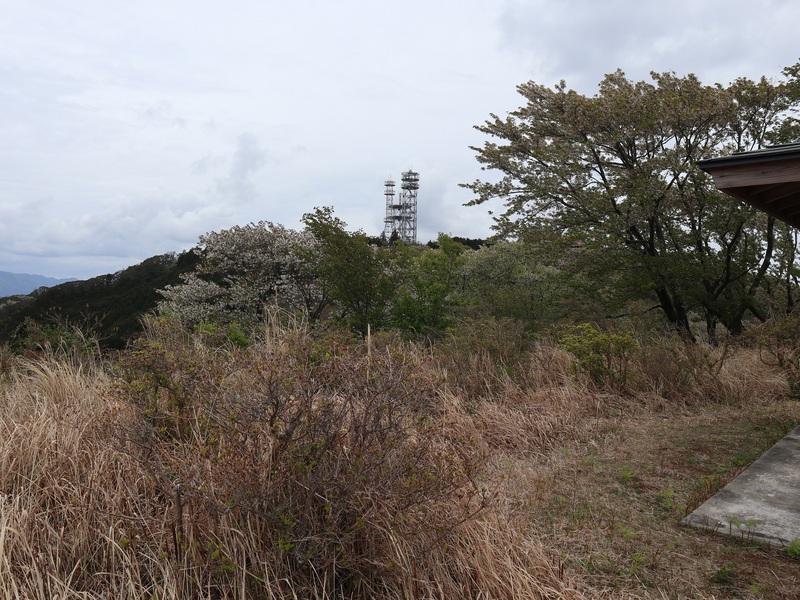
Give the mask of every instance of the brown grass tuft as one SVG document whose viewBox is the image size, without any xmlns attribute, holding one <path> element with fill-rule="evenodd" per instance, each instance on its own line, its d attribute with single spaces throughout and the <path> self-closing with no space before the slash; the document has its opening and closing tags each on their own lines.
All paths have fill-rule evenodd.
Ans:
<svg viewBox="0 0 800 600">
<path fill-rule="evenodd" d="M 0 598 L 110 598 L 537 598 L 796 597 L 800 584 L 771 574 L 789 572 L 789 559 L 678 527 L 680 518 L 762 452 L 800 418 L 783 373 L 764 365 L 755 349 L 688 347 L 660 339 L 630 358 L 630 379 L 617 391 L 600 390 L 575 370 L 575 358 L 552 344 L 521 345 L 492 337 L 497 354 L 466 333 L 431 350 L 405 344 L 389 335 L 374 339 L 369 348 L 336 330 L 313 334 L 302 323 L 272 322 L 265 342 L 246 349 L 222 344 L 215 348 L 166 320 L 150 322 L 145 340 L 105 365 L 95 358 L 44 354 L 28 359 L 4 359 L 0 400 Z M 475 349 L 473 354 L 455 354 L 455 342 Z"/>
</svg>

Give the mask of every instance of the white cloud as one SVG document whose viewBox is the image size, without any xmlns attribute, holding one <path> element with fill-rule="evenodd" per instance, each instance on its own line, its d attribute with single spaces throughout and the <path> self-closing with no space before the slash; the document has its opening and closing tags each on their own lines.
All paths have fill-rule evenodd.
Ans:
<svg viewBox="0 0 800 600">
<path fill-rule="evenodd" d="M 468 146 L 483 144 L 473 125 L 519 106 L 515 86 L 531 79 L 550 85 L 563 78 L 573 87 L 592 94 L 603 75 L 620 67 L 633 78 L 644 78 L 651 69 L 696 72 L 705 82 L 727 81 L 738 76 L 776 75 L 799 58 L 793 42 L 800 6 L 789 0 L 726 0 L 657 2 L 566 0 L 444 0 L 434 3 L 414 0 L 398 5 L 358 0 L 310 0 L 303 5 L 249 0 L 226 5 L 212 0 L 141 1 L 128 4 L 34 0 L 17 5 L 0 20 L 0 224 L 0 270 L 83 277 L 117 270 L 155 254 L 191 246 L 203 232 L 265 219 L 298 228 L 301 215 L 316 206 L 331 205 L 352 227 L 379 234 L 384 216 L 383 179 L 409 168 L 420 171 L 419 240 L 427 241 L 441 231 L 475 238 L 490 233 L 486 207 L 462 207 L 471 195 L 457 185 L 483 175 Z"/>
<path fill-rule="evenodd" d="M 267 154 L 261 147 L 256 136 L 251 133 L 243 133 L 238 137 L 237 149 L 234 155 L 228 176 L 217 181 L 218 188 L 225 198 L 237 203 L 249 203 L 258 198 L 258 192 L 251 178 L 267 163 Z"/>
</svg>

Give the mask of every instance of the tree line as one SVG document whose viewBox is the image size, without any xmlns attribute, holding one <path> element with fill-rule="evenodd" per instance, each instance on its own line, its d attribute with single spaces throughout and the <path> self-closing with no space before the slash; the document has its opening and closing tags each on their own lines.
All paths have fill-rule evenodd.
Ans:
<svg viewBox="0 0 800 600">
<path fill-rule="evenodd" d="M 691 319 L 700 316 L 710 340 L 716 339 L 718 324 L 734 335 L 742 331 L 746 317 L 766 320 L 770 309 L 791 310 L 797 298 L 796 231 L 756 210 L 721 194 L 696 164 L 699 160 L 798 140 L 797 108 L 800 95 L 800 63 L 784 70 L 780 81 L 739 79 L 728 85 L 705 85 L 694 75 L 679 77 L 673 73 L 652 73 L 652 81 L 630 81 L 620 70 L 603 78 L 597 94 L 589 98 L 570 89 L 562 82 L 552 90 L 532 81 L 517 87 L 524 100 L 523 106 L 504 117 L 495 115 L 477 128 L 490 139 L 474 149 L 483 167 L 501 176 L 496 181 L 477 180 L 464 186 L 475 193 L 474 205 L 501 198 L 506 209 L 495 221 L 498 235 L 526 241 L 537 255 L 537 261 L 589 279 L 609 315 L 635 299 L 648 300 L 679 333 L 692 337 Z"/>
<path fill-rule="evenodd" d="M 551 89 L 531 81 L 517 87 L 524 105 L 502 117 L 494 114 L 477 128 L 488 140 L 472 149 L 488 176 L 462 185 L 474 193 L 473 205 L 502 201 L 505 210 L 495 217 L 494 236 L 488 241 L 442 236 L 425 246 L 392 243 L 349 228 L 330 208 L 318 208 L 303 217 L 300 231 L 265 221 L 204 234 L 191 254 L 146 260 L 130 277 L 54 288 L 26 307 L 0 310 L 0 323 L 6 336 L 22 314 L 31 317 L 47 303 L 58 306 L 71 289 L 93 312 L 113 313 L 116 324 L 125 310 L 137 320 L 143 304 L 195 326 L 213 322 L 252 331 L 261 325 L 265 306 L 276 306 L 314 321 L 337 320 L 363 336 L 370 329 L 395 329 L 410 337 L 439 336 L 457 319 L 511 319 L 533 332 L 563 321 L 581 322 L 625 319 L 665 325 L 691 341 L 702 332 L 713 344 L 721 331 L 738 336 L 750 320 L 765 321 L 771 314 L 791 312 L 798 298 L 797 231 L 715 189 L 710 177 L 695 166 L 699 160 L 798 140 L 799 64 L 784 69 L 780 80 L 740 78 L 727 85 L 705 85 L 695 76 L 652 72 L 650 81 L 631 81 L 620 70 L 605 77 L 592 97 L 573 91 L 563 82 Z M 93 301 L 108 286 L 122 291 L 104 304 Z M 134 328 L 129 321 L 124 327 L 125 336 Z M 133 307 L 133 297 L 147 298 Z"/>
</svg>

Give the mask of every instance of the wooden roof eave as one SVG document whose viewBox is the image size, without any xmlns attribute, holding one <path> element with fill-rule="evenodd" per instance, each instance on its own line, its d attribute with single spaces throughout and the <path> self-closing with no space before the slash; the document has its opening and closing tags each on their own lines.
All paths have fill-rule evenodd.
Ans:
<svg viewBox="0 0 800 600">
<path fill-rule="evenodd" d="M 715 186 L 722 191 L 800 229 L 800 143 L 776 147 L 698 162 L 698 166 L 712 176 Z"/>
</svg>

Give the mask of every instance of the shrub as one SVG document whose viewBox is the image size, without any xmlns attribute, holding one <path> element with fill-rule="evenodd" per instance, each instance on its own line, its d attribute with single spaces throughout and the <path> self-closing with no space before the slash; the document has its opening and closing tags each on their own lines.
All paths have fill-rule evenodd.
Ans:
<svg viewBox="0 0 800 600">
<path fill-rule="evenodd" d="M 99 354 L 100 346 L 100 329 L 102 322 L 102 317 L 85 317 L 78 321 L 73 321 L 54 312 L 50 312 L 44 322 L 37 321 L 27 316 L 15 331 L 9 347 L 18 354 L 56 351 L 75 356 L 91 357 Z"/>
<path fill-rule="evenodd" d="M 202 588 L 230 585 L 243 577 L 254 590 L 268 577 L 263 565 L 283 565 L 294 582 L 304 582 L 332 596 L 369 595 L 392 579 L 412 576 L 397 566 L 396 540 L 402 540 L 409 560 L 423 560 L 427 551 L 444 542 L 457 526 L 485 507 L 489 497 L 476 482 L 483 458 L 467 429 L 439 425 L 438 398 L 424 354 L 391 346 L 368 355 L 362 347 L 344 347 L 334 354 L 320 354 L 312 337 L 302 331 L 293 332 L 281 344 L 253 345 L 248 349 L 212 350 L 189 342 L 189 335 L 162 320 L 122 358 L 119 398 L 135 407 L 133 418 L 113 432 L 121 445 L 159 485 L 165 498 L 171 499 L 174 524 L 171 557 L 203 573 Z M 216 534 L 227 526 L 249 531 L 259 545 L 237 551 L 221 547 Z"/>
<path fill-rule="evenodd" d="M 219 347 L 230 345 L 237 347 L 244 348 L 252 344 L 254 340 L 246 334 L 238 323 L 232 322 L 225 324 L 203 321 L 194 326 L 194 333 L 199 336 L 203 343 L 210 346 Z"/>
<path fill-rule="evenodd" d="M 563 327 L 555 330 L 560 345 L 578 358 L 578 369 L 588 375 L 591 380 L 601 388 L 622 389 L 629 380 L 629 359 L 632 353 L 638 350 L 639 346 L 632 336 L 626 333 L 606 333 L 600 331 L 589 323 L 579 325 Z"/>
<path fill-rule="evenodd" d="M 787 380 L 793 398 L 800 398 L 800 310 L 792 313 L 774 316 L 765 322 L 747 330 L 740 340 L 742 344 L 754 346 L 758 349 L 762 361 L 767 365 L 779 367 L 783 372 Z"/>
<path fill-rule="evenodd" d="M 464 398 L 469 406 L 475 406 L 480 400 L 489 398 L 503 387 L 508 379 L 524 372 L 527 361 L 525 351 L 530 345 L 524 324 L 519 321 L 504 318 L 485 317 L 481 318 L 466 318 L 453 325 L 448 331 L 447 337 L 439 342 L 434 349 L 435 355 L 446 372 L 448 384 Z"/>
</svg>

